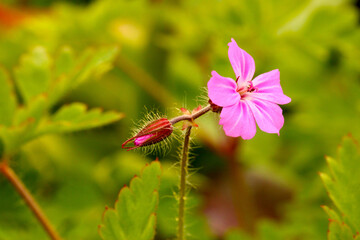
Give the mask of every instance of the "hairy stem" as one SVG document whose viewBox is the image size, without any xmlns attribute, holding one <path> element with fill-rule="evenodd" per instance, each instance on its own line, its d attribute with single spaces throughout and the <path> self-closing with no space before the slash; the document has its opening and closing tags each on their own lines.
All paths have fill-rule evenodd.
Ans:
<svg viewBox="0 0 360 240">
<path fill-rule="evenodd" d="M 211 105 L 208 105 L 195 113 L 191 115 L 182 115 L 174 118 L 170 120 L 171 124 L 174 124 L 181 121 L 187 120 L 191 121 L 194 120 L 199 117 L 203 115 L 209 111 L 211 110 Z"/>
<path fill-rule="evenodd" d="M 179 195 L 179 203 L 178 222 L 178 240 L 185 240 L 185 206 L 186 184 L 188 169 L 188 162 L 189 146 L 190 142 L 191 126 L 188 126 L 185 133 L 183 148 L 182 151 L 182 156 L 180 164 L 180 174 Z"/>
<path fill-rule="evenodd" d="M 33 213 L 41 224 L 52 240 L 61 240 L 61 238 L 57 232 L 55 230 L 36 201 L 35 200 L 29 191 L 22 182 L 12 169 L 8 166 L 7 161 L 4 160 L 3 162 L 0 162 L 0 173 L 4 175 L 9 181 L 24 200 Z"/>
</svg>

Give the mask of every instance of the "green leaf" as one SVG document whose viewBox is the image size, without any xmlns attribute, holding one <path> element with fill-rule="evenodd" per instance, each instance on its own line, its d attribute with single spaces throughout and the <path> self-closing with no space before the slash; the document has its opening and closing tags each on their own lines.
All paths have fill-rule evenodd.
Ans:
<svg viewBox="0 0 360 240">
<path fill-rule="evenodd" d="M 34 137 L 33 132 L 36 126 L 35 120 L 30 118 L 28 120 L 17 126 L 14 126 L 10 128 L 5 127 L 0 125 L 0 137 L 2 140 L 3 144 L 4 152 L 6 155 L 10 155 L 17 151 L 19 149 L 21 145 L 30 140 Z"/>
<path fill-rule="evenodd" d="M 358 178 L 358 174 L 360 171 L 360 155 L 357 143 L 349 136 L 344 138 L 342 145 L 338 150 L 338 156 L 336 160 L 330 157 L 326 158 L 330 170 L 330 174 L 320 173 L 320 176 L 328 192 L 329 196 L 334 203 L 341 214 L 339 214 L 327 207 L 323 207 L 330 217 L 332 221 L 339 222 L 343 222 L 350 227 L 337 226 L 336 224 L 330 224 L 330 228 L 336 229 L 336 232 L 341 232 L 342 236 L 347 236 L 348 228 L 352 230 L 352 234 L 354 234 L 360 230 L 360 206 L 359 202 L 360 196 L 360 178 Z M 347 239 L 345 238 L 337 238 L 339 235 L 334 233 L 331 239 Z"/>
<path fill-rule="evenodd" d="M 81 56 L 80 63 L 81 69 L 75 76 L 73 80 L 76 86 L 80 84 L 89 78 L 95 76 L 99 76 L 110 69 L 112 65 L 112 63 L 118 52 L 118 47 L 105 47 L 98 50 L 89 49 Z"/>
<path fill-rule="evenodd" d="M 38 123 L 47 110 L 47 99 L 48 99 L 46 95 L 42 94 L 43 95 L 39 95 L 35 98 L 28 102 L 29 103 L 25 106 L 20 107 L 16 110 L 13 122 L 13 126 L 16 126 L 22 124 L 23 122 L 31 120 L 37 123 Z"/>
<path fill-rule="evenodd" d="M 11 127 L 0 126 L 0 137 L 3 141 L 4 146 L 6 154 L 10 154 L 16 151 L 21 145 L 34 138 L 36 129 L 41 119 L 45 113 L 47 104 L 47 97 L 44 95 L 40 95 L 28 102 L 28 105 L 17 108 L 14 117 Z"/>
<path fill-rule="evenodd" d="M 7 126 L 11 125 L 17 104 L 15 95 L 13 91 L 11 83 L 6 72 L 1 67 L 0 70 L 0 125 L 4 125 Z"/>
<path fill-rule="evenodd" d="M 331 220 L 340 221 L 342 221 L 341 217 L 339 216 L 337 212 L 330 208 L 326 206 L 322 206 L 322 207 L 324 210 L 329 216 Z"/>
<path fill-rule="evenodd" d="M 62 97 L 70 91 L 91 78 L 99 76 L 110 69 L 118 51 L 118 47 L 106 47 L 98 49 L 86 49 L 75 61 L 71 49 L 65 47 L 61 51 L 58 57 L 56 58 L 55 63 L 56 78 L 50 87 L 49 94 L 49 99 L 50 105 L 54 104 Z"/>
<path fill-rule="evenodd" d="M 37 132 L 37 134 L 56 133 L 77 131 L 92 128 L 97 127 L 111 123 L 123 118 L 124 115 L 113 111 L 104 112 L 99 108 L 92 109 L 88 111 L 86 105 L 81 103 L 72 103 L 72 104 L 64 106 L 55 113 L 49 120 L 42 123 Z"/>
<path fill-rule="evenodd" d="M 70 47 L 62 47 L 58 55 L 55 60 L 55 79 L 56 79 L 63 75 L 69 74 L 73 69 L 75 65 L 75 59 L 73 51 Z"/>
<path fill-rule="evenodd" d="M 140 177 L 135 176 L 130 183 L 130 187 L 125 186 L 121 190 L 119 194 L 118 200 L 115 204 L 115 209 L 108 209 L 104 212 L 103 219 L 103 223 L 98 230 L 103 240 L 150 240 L 154 238 L 156 221 L 156 210 L 158 203 L 158 192 L 160 183 L 161 167 L 159 161 L 153 161 L 152 163 L 144 168 Z"/>
<path fill-rule="evenodd" d="M 29 54 L 23 55 L 20 61 L 20 65 L 15 69 L 15 77 L 16 83 L 23 98 L 26 103 L 27 103 L 34 97 L 47 91 L 51 81 L 51 61 L 44 47 L 35 47 Z"/>
<path fill-rule="evenodd" d="M 55 78 L 52 82 L 49 88 L 49 107 L 53 106 L 62 97 L 69 91 L 72 89 L 72 83 L 70 75 L 74 70 L 76 61 L 72 49 L 68 47 L 62 47 L 58 55 L 55 59 Z"/>
<path fill-rule="evenodd" d="M 329 224 L 328 239 L 329 240 L 350 240 L 357 239 L 357 237 L 354 237 L 350 228 L 344 223 L 340 223 L 340 222 L 335 220 L 331 220 Z"/>
<path fill-rule="evenodd" d="M 31 52 L 22 56 L 19 66 L 15 70 L 15 80 L 21 96 L 25 104 L 17 108 L 17 102 L 6 73 L 0 68 L 0 92 L 1 96 L 0 101 L 0 136 L 5 154 L 11 154 L 19 149 L 21 145 L 34 138 L 43 134 L 50 133 L 57 133 L 75 131 L 101 126 L 121 119 L 124 115 L 111 111 L 103 113 L 101 109 L 94 109 L 87 111 L 85 105 L 81 104 L 73 104 L 62 107 L 54 116 L 48 117 L 46 111 L 68 92 L 83 82 L 108 70 L 117 52 L 117 47 L 109 47 L 97 49 L 88 49 L 76 60 L 71 49 L 67 47 L 63 47 L 60 51 L 53 64 L 53 60 L 49 56 L 45 48 L 41 47 L 35 47 Z"/>
</svg>

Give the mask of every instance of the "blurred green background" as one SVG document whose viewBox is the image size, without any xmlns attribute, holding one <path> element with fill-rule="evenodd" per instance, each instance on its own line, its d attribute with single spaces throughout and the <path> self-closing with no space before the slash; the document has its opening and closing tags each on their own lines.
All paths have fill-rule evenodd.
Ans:
<svg viewBox="0 0 360 240">
<path fill-rule="evenodd" d="M 123 113 L 127 116 L 118 122 L 96 129 L 60 135 L 48 135 L 38 138 L 23 146 L 10 163 L 38 200 L 64 239 L 99 239 L 97 228 L 105 205 L 113 206 L 120 188 L 148 162 L 155 159 L 157 153 L 127 152 L 121 149 L 121 144 L 130 137 L 134 126 L 149 112 L 156 111 L 173 117 L 182 113 L 176 108 L 185 107 L 192 109 L 201 104 L 206 104 L 206 84 L 213 69 L 223 76 L 234 77 L 227 55 L 227 44 L 232 38 L 256 60 L 256 75 L 278 68 L 281 73 L 281 83 L 285 94 L 292 98 L 292 102 L 283 107 L 285 123 L 280 135 L 262 133 L 259 129 L 254 139 L 247 141 L 235 141 L 226 137 L 219 126 L 216 114 L 210 113 L 198 120 L 199 128 L 194 131 L 193 166 L 195 171 L 192 180 L 196 188 L 191 192 L 189 224 L 190 239 L 243 239 L 230 232 L 242 228 L 233 211 L 237 203 L 231 200 L 232 183 L 231 162 L 224 154 L 230 146 L 250 189 L 256 211 L 255 230 L 258 239 L 326 239 L 328 218 L 320 206 L 324 204 L 331 205 L 317 173 L 325 170 L 324 155 L 334 156 L 342 137 L 350 132 L 356 139 L 360 140 L 360 45 L 359 12 L 355 1 L 343 0 L 195 0 L 191 1 L 169 0 L 100 0 L 96 1 L 4 0 L 0 3 L 0 65 L 10 73 L 18 66 L 22 55 L 39 46 L 45 47 L 51 56 L 55 56 L 63 46 L 71 46 L 77 55 L 88 47 L 119 46 L 119 53 L 109 72 L 78 87 L 64 98 L 51 111 L 56 111 L 63 103 L 84 102 L 90 107 L 98 107 Z M 0 239 L 46 239 L 46 235 L 12 187 L 0 175 Z M 176 205 L 173 196 L 178 180 L 174 165 L 177 160 L 178 141 L 174 140 L 168 152 L 160 156 L 164 171 L 161 188 L 156 239 L 173 239 L 175 232 Z"/>
</svg>

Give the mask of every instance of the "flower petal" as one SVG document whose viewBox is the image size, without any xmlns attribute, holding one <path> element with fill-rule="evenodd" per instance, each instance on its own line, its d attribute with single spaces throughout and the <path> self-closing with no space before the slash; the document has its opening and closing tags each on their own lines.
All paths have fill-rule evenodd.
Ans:
<svg viewBox="0 0 360 240">
<path fill-rule="evenodd" d="M 220 76 L 216 71 L 212 71 L 212 76 L 210 80 L 209 80 L 207 84 L 208 88 L 208 95 L 212 102 L 219 106 L 225 107 L 233 105 L 240 100 L 240 96 L 236 91 L 237 86 L 236 85 L 235 81 L 233 79 Z"/>
<path fill-rule="evenodd" d="M 292 99 L 283 94 L 283 91 L 280 84 L 280 73 L 278 69 L 276 69 L 269 72 L 264 73 L 258 76 L 252 81 L 253 85 L 253 86 L 257 88 L 257 91 L 251 93 L 251 96 L 260 99 L 272 102 L 278 104 L 286 104 L 290 102 L 291 100 Z"/>
<path fill-rule="evenodd" d="M 245 101 L 239 101 L 238 103 L 232 106 L 223 108 L 220 116 L 221 118 L 219 124 L 222 125 L 226 135 L 232 137 L 237 137 L 241 136 L 244 140 L 253 138 L 256 132 L 256 127 L 254 117 L 249 107 Z"/>
<path fill-rule="evenodd" d="M 240 87 L 243 83 L 250 82 L 253 77 L 255 70 L 255 63 L 253 58 L 245 51 L 238 47 L 238 46 L 234 39 L 231 39 L 231 42 L 227 45 L 229 46 L 228 55 L 231 64 L 235 73 L 237 79 L 239 76 L 238 83 Z"/>
<path fill-rule="evenodd" d="M 268 133 L 277 133 L 279 136 L 279 132 L 282 127 L 284 123 L 284 118 L 282 114 L 282 109 L 276 104 L 271 102 L 254 99 L 250 100 L 247 101 L 247 102 L 255 118 L 256 122 L 261 130 Z"/>
</svg>

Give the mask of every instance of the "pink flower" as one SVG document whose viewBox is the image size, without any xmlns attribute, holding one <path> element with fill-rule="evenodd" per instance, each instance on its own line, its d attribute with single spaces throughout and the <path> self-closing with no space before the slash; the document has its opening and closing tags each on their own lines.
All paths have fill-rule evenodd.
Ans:
<svg viewBox="0 0 360 240">
<path fill-rule="evenodd" d="M 228 53 L 229 59 L 236 76 L 236 81 L 230 78 L 220 76 L 216 71 L 212 71 L 212 76 L 208 83 L 208 96 L 213 103 L 223 108 L 220 115 L 220 120 L 219 124 L 223 126 L 226 136 L 237 137 L 241 136 L 244 140 L 253 138 L 256 132 L 256 127 L 255 120 L 260 129 L 265 132 L 278 134 L 284 123 L 284 118 L 282 114 L 282 110 L 277 104 L 287 104 L 292 100 L 284 94 L 280 85 L 280 73 L 278 69 L 273 70 L 262 74 L 252 80 L 255 70 L 255 63 L 252 57 L 238 46 L 234 39 L 230 40 Z"/>
</svg>

